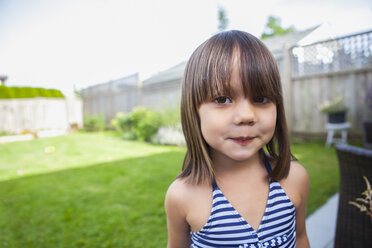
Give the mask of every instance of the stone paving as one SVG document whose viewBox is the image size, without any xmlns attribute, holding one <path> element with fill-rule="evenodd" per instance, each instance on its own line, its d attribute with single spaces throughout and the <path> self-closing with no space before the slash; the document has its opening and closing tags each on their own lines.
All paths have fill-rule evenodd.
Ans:
<svg viewBox="0 0 372 248">
<path fill-rule="evenodd" d="M 306 227 L 309 240 L 310 244 L 310 247 L 315 248 L 333 248 L 335 235 L 337 215 L 338 200 L 339 196 L 338 193 L 333 196 L 321 207 L 306 219 Z"/>
</svg>

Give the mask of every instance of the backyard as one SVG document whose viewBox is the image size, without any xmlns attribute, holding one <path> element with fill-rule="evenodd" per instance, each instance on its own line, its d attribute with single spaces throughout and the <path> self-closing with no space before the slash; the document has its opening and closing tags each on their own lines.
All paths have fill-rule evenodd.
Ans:
<svg viewBox="0 0 372 248">
<path fill-rule="evenodd" d="M 77 133 L 68 135 L 0 145 L 0 247 L 152 247 L 165 247 L 167 239 L 166 220 L 164 209 L 164 196 L 169 185 L 180 171 L 185 149 L 179 147 L 154 145 L 143 142 L 123 140 L 112 132 L 90 133 Z M 331 196 L 338 191 L 339 180 L 337 158 L 334 148 L 325 148 L 323 140 L 307 142 L 296 138 L 292 143 L 292 151 L 309 173 L 310 181 L 310 190 L 307 211 L 307 215 L 311 214 Z"/>
</svg>

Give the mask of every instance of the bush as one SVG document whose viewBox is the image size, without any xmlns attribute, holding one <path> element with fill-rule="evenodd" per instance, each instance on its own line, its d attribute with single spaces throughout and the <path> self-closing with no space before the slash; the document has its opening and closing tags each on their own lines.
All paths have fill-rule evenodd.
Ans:
<svg viewBox="0 0 372 248">
<path fill-rule="evenodd" d="M 19 98 L 32 98 L 36 96 L 36 93 L 34 89 L 29 87 L 13 87 L 14 95 L 18 97 Z"/>
<path fill-rule="evenodd" d="M 103 114 L 98 114 L 94 115 L 84 114 L 84 130 L 89 132 L 102 131 L 105 129 L 105 118 Z"/>
<path fill-rule="evenodd" d="M 24 98 L 45 97 L 54 97 L 63 98 L 64 96 L 60 90 L 52 89 L 37 88 L 29 87 L 14 87 L 0 86 L 0 98 L 2 99 L 17 98 Z"/>
<path fill-rule="evenodd" d="M 61 92 L 60 90 L 53 89 L 49 89 L 48 91 L 50 95 L 48 96 L 50 97 L 63 98 L 64 96 Z"/>
<path fill-rule="evenodd" d="M 161 126 L 166 127 L 168 127 L 177 128 L 180 122 L 180 106 L 176 106 L 176 107 L 168 109 L 165 109 L 159 112 L 161 120 Z"/>
<path fill-rule="evenodd" d="M 130 117 L 130 113 L 128 113 L 118 112 L 115 117 L 115 118 L 111 120 L 111 124 L 118 132 L 122 134 L 123 138 L 127 140 L 134 140 L 137 138 L 131 130 L 131 124 Z"/>
<path fill-rule="evenodd" d="M 130 118 L 130 114 L 128 113 L 118 112 L 115 118 L 111 120 L 111 125 L 116 128 L 117 131 L 125 133 L 126 132 L 130 132 L 131 125 Z"/>
<path fill-rule="evenodd" d="M 135 136 L 138 140 L 146 141 L 150 141 L 153 135 L 155 135 L 157 131 L 161 124 L 160 114 L 150 109 L 143 107 L 137 107 L 131 112 L 130 116 L 131 130 Z"/>
<path fill-rule="evenodd" d="M 169 145 L 186 146 L 185 138 L 184 137 L 180 123 L 174 127 L 172 126 L 164 127 L 160 127 L 157 132 L 155 136 L 153 137 L 152 142 L 156 144 Z"/>
<path fill-rule="evenodd" d="M 38 95 L 42 97 L 48 97 L 49 95 L 47 89 L 41 88 L 37 88 L 38 92 Z"/>
<path fill-rule="evenodd" d="M 130 113 L 125 113 L 119 112 L 113 120 L 111 120 L 111 125 L 115 127 L 118 131 L 123 133 L 123 137 L 126 139 L 135 139 L 143 141 L 150 141 L 151 139 L 156 133 L 158 129 L 161 125 L 161 116 L 159 113 L 152 110 L 148 108 L 142 107 L 135 107 Z"/>
<path fill-rule="evenodd" d="M 13 98 L 14 98 L 14 95 L 12 90 L 8 87 L 4 86 L 0 86 L 0 99 Z"/>
</svg>

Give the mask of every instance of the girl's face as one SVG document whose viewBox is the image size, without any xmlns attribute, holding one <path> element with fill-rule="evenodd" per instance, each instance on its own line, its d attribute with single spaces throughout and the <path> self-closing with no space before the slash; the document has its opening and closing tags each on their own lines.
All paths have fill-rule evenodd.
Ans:
<svg viewBox="0 0 372 248">
<path fill-rule="evenodd" d="M 211 101 L 201 104 L 199 108 L 199 114 L 200 118 L 202 135 L 210 147 L 211 156 L 212 160 L 219 158 L 242 162 L 249 159 L 271 140 L 275 130 L 277 114 L 276 109 L 276 105 L 264 96 L 256 99 L 250 99 L 245 97 L 240 75 L 237 56 L 234 55 L 230 86 L 232 92 L 230 96 L 219 95 Z"/>
</svg>

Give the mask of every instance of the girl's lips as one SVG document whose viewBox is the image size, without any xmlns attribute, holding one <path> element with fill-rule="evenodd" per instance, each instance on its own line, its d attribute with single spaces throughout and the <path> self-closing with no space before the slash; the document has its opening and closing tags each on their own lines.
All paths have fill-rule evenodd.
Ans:
<svg viewBox="0 0 372 248">
<path fill-rule="evenodd" d="M 250 143 L 254 140 L 255 137 L 234 137 L 236 138 L 231 138 L 231 140 L 240 145 L 246 145 Z"/>
</svg>

